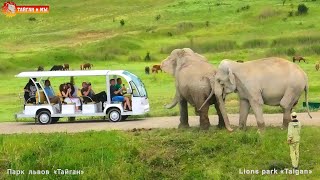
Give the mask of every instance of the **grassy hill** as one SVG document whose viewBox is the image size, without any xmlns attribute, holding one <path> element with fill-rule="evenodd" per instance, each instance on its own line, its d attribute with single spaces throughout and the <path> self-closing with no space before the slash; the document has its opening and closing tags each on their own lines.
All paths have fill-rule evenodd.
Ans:
<svg viewBox="0 0 320 180">
<path fill-rule="evenodd" d="M 218 65 L 222 59 L 241 59 L 245 61 L 270 56 L 280 56 L 290 60 L 294 54 L 304 55 L 308 60 L 308 64 L 300 63 L 301 67 L 307 72 L 310 82 L 310 100 L 319 102 L 320 73 L 315 71 L 314 65 L 320 58 L 320 27 L 319 23 L 320 17 L 319 5 L 320 1 L 309 1 L 305 2 L 293 0 L 287 1 L 283 6 L 281 0 L 260 1 L 237 0 L 223 1 L 178 0 L 174 1 L 164 0 L 159 1 L 145 0 L 125 1 L 103 0 L 83 1 L 44 1 L 31 0 L 26 2 L 19 0 L 15 4 L 50 4 L 50 14 L 38 15 L 18 15 L 12 18 L 0 15 L 0 70 L 1 74 L 0 82 L 7 87 L 0 90 L 0 121 L 13 120 L 13 113 L 22 108 L 16 95 L 22 90 L 27 80 L 13 78 L 13 75 L 21 71 L 34 70 L 41 64 L 48 70 L 54 64 L 70 63 L 72 69 L 79 69 L 79 65 L 85 62 L 93 63 L 95 69 L 126 69 L 138 75 L 145 83 L 148 89 L 152 109 L 149 115 L 153 116 L 172 115 L 177 115 L 177 108 L 169 111 L 162 108 L 164 104 L 169 103 L 174 94 L 174 86 L 172 78 L 164 74 L 146 76 L 143 71 L 144 67 L 158 63 L 166 57 L 175 48 L 189 47 L 207 57 L 213 65 Z M 238 113 L 238 103 L 236 95 L 230 95 L 227 100 L 228 112 Z M 297 6 L 303 2 L 309 9 L 308 14 L 296 16 Z M 266 113 L 280 112 L 280 108 L 266 107 Z M 144 58 L 148 51 L 153 59 L 149 62 L 145 62 Z M 95 84 L 96 91 L 103 90 L 103 84 Z M 298 111 L 303 111 L 301 100 L 296 109 Z M 52 81 L 57 85 L 62 81 Z M 119 24 L 122 19 L 125 25 Z M 75 82 L 80 83 L 82 79 Z"/>
<path fill-rule="evenodd" d="M 0 179 L 32 179 L 36 178 L 43 179 L 142 179 L 317 179 L 320 175 L 320 168 L 319 143 L 314 143 L 320 140 L 319 136 L 314 135 L 320 133 L 320 129 L 313 127 L 302 127 L 300 150 L 300 170 L 312 170 L 311 174 L 304 175 L 288 174 L 280 174 L 280 169 L 291 168 L 291 162 L 289 154 L 289 148 L 286 142 L 286 131 L 275 128 L 270 128 L 262 135 L 257 134 L 255 129 L 250 129 L 246 132 L 241 131 L 229 133 L 225 130 L 220 130 L 213 128 L 205 132 L 195 128 L 184 130 L 176 130 L 170 129 L 164 130 L 138 131 L 124 132 L 120 131 L 104 132 L 91 132 L 72 134 L 61 133 L 45 134 L 0 135 Z M 60 169 L 81 170 L 85 173 L 81 175 L 64 175 L 54 174 L 54 170 Z M 6 168 L 25 170 L 25 175 L 18 176 L 6 174 Z M 49 170 L 51 175 L 28 175 L 28 170 Z M 278 175 L 261 175 L 262 170 L 274 169 L 278 169 Z M 259 170 L 259 174 L 244 175 L 239 173 L 244 169 Z"/>
</svg>

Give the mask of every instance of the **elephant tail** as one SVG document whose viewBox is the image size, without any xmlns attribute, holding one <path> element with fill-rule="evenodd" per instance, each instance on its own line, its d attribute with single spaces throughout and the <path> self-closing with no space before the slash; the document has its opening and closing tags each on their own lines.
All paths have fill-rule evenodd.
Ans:
<svg viewBox="0 0 320 180">
<path fill-rule="evenodd" d="M 311 119 L 312 119 L 312 115 L 311 117 L 309 108 L 308 99 L 308 81 L 307 83 L 304 90 L 305 90 L 305 100 L 308 114 Z"/>
<path fill-rule="evenodd" d="M 208 103 L 208 102 L 212 97 L 214 94 L 214 83 L 210 82 L 210 78 L 209 81 L 211 85 L 211 91 L 208 97 L 205 101 L 201 106 L 199 109 L 199 112 L 205 104 Z"/>
</svg>

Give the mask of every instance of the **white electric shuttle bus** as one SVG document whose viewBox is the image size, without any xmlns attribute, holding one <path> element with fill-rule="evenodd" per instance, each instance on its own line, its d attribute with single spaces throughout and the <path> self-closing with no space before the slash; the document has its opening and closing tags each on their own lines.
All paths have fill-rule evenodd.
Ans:
<svg viewBox="0 0 320 180">
<path fill-rule="evenodd" d="M 16 75 L 16 77 L 23 78 L 29 78 L 34 84 L 37 90 L 35 96 L 36 102 L 32 104 L 25 102 L 23 111 L 16 114 L 16 118 L 35 118 L 35 121 L 41 124 L 48 124 L 56 122 L 61 118 L 66 117 L 74 117 L 95 116 L 108 117 L 109 121 L 116 122 L 123 120 L 132 115 L 141 115 L 147 113 L 149 110 L 149 105 L 147 92 L 143 83 L 136 75 L 124 70 L 89 70 L 85 71 L 46 71 L 22 72 Z M 104 81 L 107 97 L 107 102 L 106 100 L 102 106 L 102 103 L 97 103 L 93 101 L 89 103 L 81 103 L 81 111 L 76 111 L 75 104 L 57 104 L 51 103 L 44 89 L 44 80 L 50 77 L 50 79 L 57 77 L 77 77 L 79 76 L 98 76 L 105 79 Z M 126 80 L 129 85 L 126 90 L 128 92 L 124 96 L 128 97 L 132 103 L 132 111 L 125 111 L 122 102 L 113 102 L 110 97 L 110 81 L 108 80 L 115 78 L 122 78 L 122 80 Z M 38 79 L 35 82 L 34 78 Z"/>
</svg>

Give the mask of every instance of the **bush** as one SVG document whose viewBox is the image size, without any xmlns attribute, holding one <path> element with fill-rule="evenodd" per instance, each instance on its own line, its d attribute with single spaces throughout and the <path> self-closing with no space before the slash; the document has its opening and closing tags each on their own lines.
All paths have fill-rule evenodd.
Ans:
<svg viewBox="0 0 320 180">
<path fill-rule="evenodd" d="M 268 41 L 263 39 L 254 39 L 246 41 L 245 41 L 242 46 L 244 48 L 257 48 L 268 47 Z"/>
<path fill-rule="evenodd" d="M 209 27 L 210 24 L 209 21 L 206 21 L 205 25 L 207 26 L 205 27 Z"/>
<path fill-rule="evenodd" d="M 296 50 L 294 48 L 290 48 L 286 50 L 288 51 L 285 53 L 289 56 L 294 56 L 296 54 Z"/>
<path fill-rule="evenodd" d="M 134 54 L 135 55 L 130 55 L 128 58 L 129 61 L 133 61 L 133 62 L 137 61 L 141 61 L 142 58 L 138 55 Z"/>
<path fill-rule="evenodd" d="M 32 21 L 36 21 L 36 18 L 34 17 L 29 17 L 29 19 L 27 20 Z"/>
<path fill-rule="evenodd" d="M 124 19 L 121 19 L 120 21 L 120 25 L 123 26 L 125 25 L 125 23 Z"/>
<path fill-rule="evenodd" d="M 307 14 L 308 13 L 308 9 L 310 9 L 304 4 L 299 4 L 298 7 L 298 14 L 300 15 Z"/>
<path fill-rule="evenodd" d="M 279 11 L 277 11 L 269 7 L 264 9 L 263 9 L 260 14 L 259 17 L 259 19 L 266 19 L 276 16 L 280 14 Z"/>
<path fill-rule="evenodd" d="M 150 61 L 151 60 L 150 53 L 148 51 L 144 59 L 146 61 Z"/>
<path fill-rule="evenodd" d="M 160 14 L 155 17 L 155 18 L 157 21 L 160 20 L 161 16 Z"/>
<path fill-rule="evenodd" d="M 288 17 L 292 17 L 294 14 L 294 12 L 293 11 L 289 11 L 288 13 Z"/>
</svg>

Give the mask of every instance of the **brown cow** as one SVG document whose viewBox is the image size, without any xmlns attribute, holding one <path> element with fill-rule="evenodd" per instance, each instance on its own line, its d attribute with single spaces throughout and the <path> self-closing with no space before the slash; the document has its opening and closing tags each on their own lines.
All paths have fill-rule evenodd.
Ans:
<svg viewBox="0 0 320 180">
<path fill-rule="evenodd" d="M 80 65 L 80 68 L 81 70 L 90 69 L 93 67 L 93 64 L 87 63 Z"/>
<path fill-rule="evenodd" d="M 63 70 L 69 70 L 69 64 L 64 64 L 63 66 Z"/>
<path fill-rule="evenodd" d="M 294 56 L 292 60 L 293 62 L 298 61 L 299 61 L 299 64 L 302 59 L 306 64 L 306 59 L 301 56 Z"/>
<path fill-rule="evenodd" d="M 316 70 L 317 72 L 320 68 L 320 62 L 315 65 Z"/>
<path fill-rule="evenodd" d="M 158 71 L 161 71 L 162 73 L 162 70 L 160 66 L 161 65 L 153 65 L 152 68 L 152 73 L 158 73 Z"/>
</svg>

